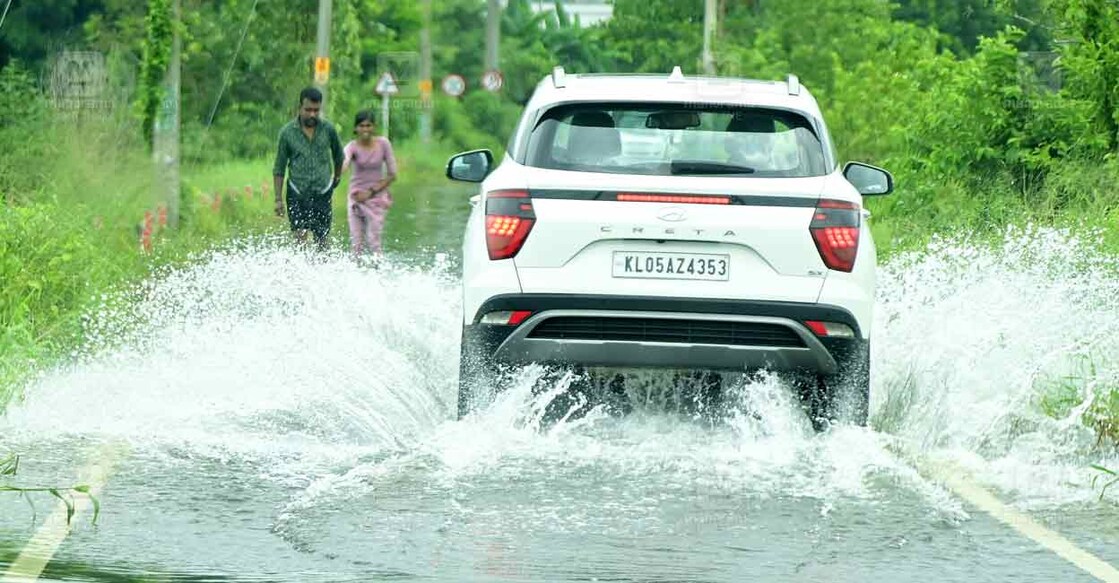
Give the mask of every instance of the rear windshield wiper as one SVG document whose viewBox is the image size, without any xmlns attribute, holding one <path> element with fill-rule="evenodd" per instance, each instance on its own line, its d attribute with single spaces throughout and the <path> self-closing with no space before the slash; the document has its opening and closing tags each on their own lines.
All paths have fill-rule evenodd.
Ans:
<svg viewBox="0 0 1119 583">
<path fill-rule="evenodd" d="M 751 174 L 755 172 L 754 168 L 750 167 L 714 162 L 698 161 L 675 160 L 671 162 L 670 169 L 671 174 L 675 175 L 696 174 Z"/>
</svg>

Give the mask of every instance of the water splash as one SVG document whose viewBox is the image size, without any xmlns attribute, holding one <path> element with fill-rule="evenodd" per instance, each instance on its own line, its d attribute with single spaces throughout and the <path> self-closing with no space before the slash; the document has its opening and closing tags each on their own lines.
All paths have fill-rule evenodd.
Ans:
<svg viewBox="0 0 1119 583">
<path fill-rule="evenodd" d="M 452 331 L 460 315 L 452 298 L 454 278 L 445 271 L 404 264 L 388 264 L 377 270 L 359 268 L 344 256 L 315 257 L 280 247 L 214 250 L 194 267 L 169 271 L 130 294 L 129 301 L 112 301 L 90 319 L 91 343 L 73 363 L 40 380 L 28 390 L 26 402 L 10 410 L 5 421 L 11 431 L 29 436 L 96 435 L 133 441 L 137 445 L 180 443 L 246 451 L 324 449 L 352 446 L 403 447 L 446 417 L 453 390 L 458 338 Z"/>
<path fill-rule="evenodd" d="M 1091 432 L 1071 418 L 1056 421 L 1038 411 L 1038 398 L 1070 366 L 1068 358 L 1104 344 L 1119 331 L 1117 263 L 1066 232 L 1038 230 L 1008 233 L 1004 245 L 984 249 L 961 239 L 936 240 L 927 250 L 900 257 L 882 268 L 872 359 L 872 429 L 843 427 L 815 436 L 786 387 L 772 377 L 732 379 L 726 386 L 732 405 L 724 422 L 713 425 L 647 407 L 620 419 L 600 411 L 554 424 L 540 423 L 541 411 L 573 381 L 535 366 L 517 372 L 493 405 L 461 421 L 453 420 L 457 376 L 460 306 L 457 279 L 447 268 L 392 261 L 376 269 L 360 268 L 343 256 L 312 257 L 273 245 L 245 245 L 213 251 L 189 268 L 164 272 L 123 301 L 111 301 L 90 319 L 92 344 L 72 363 L 29 386 L 27 401 L 9 411 L 1 440 L 10 447 L 74 438 L 123 439 L 164 463 L 190 464 L 207 458 L 248 460 L 261 475 L 294 490 L 275 518 L 274 530 L 293 544 L 310 545 L 306 524 L 322 512 L 377 493 L 411 489 L 456 505 L 465 492 L 570 482 L 570 490 L 511 512 L 506 520 L 568 528 L 581 524 L 614 529 L 598 509 L 573 496 L 584 487 L 602 488 L 616 519 L 645 520 L 660 505 L 701 495 L 762 499 L 796 497 L 817 501 L 824 516 L 847 501 L 873 502 L 902 486 L 949 522 L 966 516 L 958 503 L 914 469 L 913 461 L 950 459 L 1023 504 L 1064 504 L 1094 497 L 1086 461 L 1100 461 Z M 1119 363 L 1098 361 L 1097 379 L 1114 378 Z M 656 405 L 654 389 L 631 398 Z"/>
<path fill-rule="evenodd" d="M 1092 241 L 1058 229 L 1010 228 L 999 245 L 984 248 L 962 239 L 936 239 L 924 250 L 897 258 L 880 271 L 879 299 L 872 351 L 872 422 L 882 430 L 896 435 L 924 456 L 951 459 L 1024 504 L 1063 504 L 1092 495 L 1086 460 L 1098 455 L 1095 435 L 1072 413 L 1064 419 L 1052 419 L 1039 405 L 1086 355 L 1094 360 L 1093 380 L 1078 397 L 1086 403 L 1119 385 L 1119 359 L 1101 354 L 1098 348 L 1119 341 L 1119 260 L 1098 251 Z"/>
</svg>

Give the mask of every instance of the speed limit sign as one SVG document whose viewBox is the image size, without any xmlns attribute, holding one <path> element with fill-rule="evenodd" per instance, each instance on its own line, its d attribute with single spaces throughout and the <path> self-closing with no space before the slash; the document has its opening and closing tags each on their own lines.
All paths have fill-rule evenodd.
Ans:
<svg viewBox="0 0 1119 583">
<path fill-rule="evenodd" d="M 441 85 L 442 90 L 448 95 L 455 97 L 461 96 L 465 91 L 465 80 L 462 76 L 455 74 L 450 74 L 443 79 Z"/>
</svg>

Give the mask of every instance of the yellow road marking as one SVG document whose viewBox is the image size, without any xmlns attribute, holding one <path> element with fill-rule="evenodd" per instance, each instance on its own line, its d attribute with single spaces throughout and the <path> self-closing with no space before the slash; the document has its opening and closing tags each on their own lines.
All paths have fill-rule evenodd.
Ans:
<svg viewBox="0 0 1119 583">
<path fill-rule="evenodd" d="M 1058 533 L 1042 525 L 1027 515 L 1014 509 L 1001 501 L 997 497 L 970 478 L 968 472 L 961 467 L 952 464 L 944 465 L 933 463 L 927 464 L 915 463 L 914 465 L 920 472 L 928 471 L 935 480 L 941 483 L 962 499 L 1087 573 L 1105 583 L 1119 583 L 1119 569 L 1079 547 Z"/>
</svg>

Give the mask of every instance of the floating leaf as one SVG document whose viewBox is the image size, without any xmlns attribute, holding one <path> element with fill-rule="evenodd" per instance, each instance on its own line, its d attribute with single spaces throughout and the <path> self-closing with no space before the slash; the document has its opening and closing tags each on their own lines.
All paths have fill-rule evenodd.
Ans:
<svg viewBox="0 0 1119 583">
<path fill-rule="evenodd" d="M 32 522 L 36 521 L 37 515 L 37 510 L 33 503 L 31 498 L 27 492 L 21 491 L 20 494 L 22 498 L 26 501 L 31 509 L 32 513 Z"/>
<path fill-rule="evenodd" d="M 1098 480 L 1104 475 L 1113 477 L 1107 481 L 1101 488 L 1099 499 L 1102 501 L 1108 489 L 1119 482 L 1119 473 L 1103 466 L 1095 464 L 1090 464 L 1090 467 L 1102 473 L 1102 474 L 1094 476 L 1091 481 L 1092 488 L 1096 486 Z"/>
<path fill-rule="evenodd" d="M 63 502 L 66 508 L 66 519 L 68 526 L 70 523 L 75 511 L 72 501 L 63 496 L 57 488 L 49 488 L 48 492 Z"/>
<path fill-rule="evenodd" d="M 93 511 L 92 524 L 96 526 L 100 512 L 100 503 L 97 497 L 92 495 L 88 495 L 91 501 L 93 506 Z"/>
<path fill-rule="evenodd" d="M 1119 476 L 1119 473 L 1116 472 L 1100 465 L 1092 464 L 1089 466 L 1096 470 L 1103 472 L 1112 476 Z"/>
<path fill-rule="evenodd" d="M 13 454 L 0 460 L 0 476 L 13 476 L 17 474 L 20 458 L 18 454 Z"/>
</svg>

